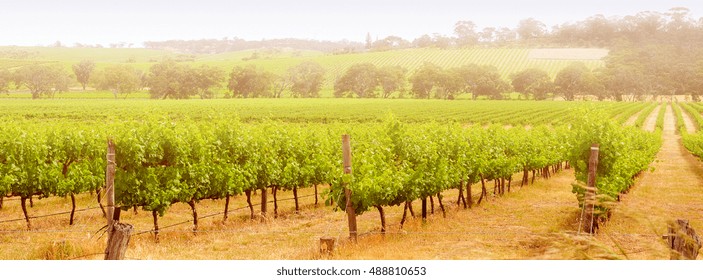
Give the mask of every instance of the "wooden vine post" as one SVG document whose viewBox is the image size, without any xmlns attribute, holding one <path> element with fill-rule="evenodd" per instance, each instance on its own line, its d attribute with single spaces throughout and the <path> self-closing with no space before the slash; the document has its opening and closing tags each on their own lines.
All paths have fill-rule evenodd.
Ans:
<svg viewBox="0 0 703 280">
<path fill-rule="evenodd" d="M 700 249 L 702 245 L 702 241 L 693 228 L 689 224 L 689 220 L 679 219 L 675 222 L 669 222 L 667 234 L 661 237 L 667 241 L 667 245 L 671 249 L 670 260 L 696 260 Z"/>
<path fill-rule="evenodd" d="M 344 188 L 346 203 L 345 207 L 348 218 L 349 229 L 350 239 L 356 242 L 357 240 L 357 229 L 356 216 L 355 209 L 351 200 L 351 191 L 345 183 Z M 352 174 L 352 160 L 351 156 L 350 135 L 344 134 L 342 138 L 343 164 L 344 174 Z"/>
<path fill-rule="evenodd" d="M 120 208 L 115 208 L 114 185 L 114 179 L 116 166 L 115 155 L 115 149 L 114 142 L 110 139 L 108 139 L 107 159 L 106 178 L 107 212 L 107 231 L 108 235 L 107 246 L 105 252 L 105 260 L 123 260 L 125 255 L 133 228 L 131 224 L 124 224 L 119 222 Z"/>
<path fill-rule="evenodd" d="M 596 175 L 598 163 L 599 149 L 599 144 L 593 144 L 590 148 L 590 154 L 588 168 L 588 175 L 586 191 L 584 195 L 583 210 L 581 220 L 581 230 L 587 233 L 594 233 L 595 229 L 597 226 L 594 216 L 595 212 L 596 196 Z"/>
<path fill-rule="evenodd" d="M 106 188 L 107 210 L 107 231 L 109 234 L 112 230 L 113 224 L 113 217 L 115 208 L 114 187 L 114 178 L 116 171 L 115 148 L 114 143 L 112 139 L 108 139 L 107 158 L 106 181 Z"/>
</svg>

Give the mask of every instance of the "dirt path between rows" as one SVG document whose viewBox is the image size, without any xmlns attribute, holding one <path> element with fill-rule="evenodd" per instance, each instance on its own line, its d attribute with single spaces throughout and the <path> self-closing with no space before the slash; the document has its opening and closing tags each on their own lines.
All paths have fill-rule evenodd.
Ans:
<svg viewBox="0 0 703 280">
<path fill-rule="evenodd" d="M 681 109 L 682 117 L 687 133 L 692 134 L 696 133 L 697 129 L 697 128 L 693 119 L 686 110 L 685 110 L 680 106 L 679 106 Z"/>
<path fill-rule="evenodd" d="M 393 225 L 389 234 L 384 237 L 379 235 L 362 237 L 357 245 L 342 246 L 333 258 L 338 259 L 524 259 L 566 259 L 581 258 L 571 249 L 572 241 L 568 236 L 573 235 L 578 225 L 578 205 L 575 196 L 571 191 L 574 175 L 571 170 L 565 170 L 547 180 L 539 179 L 535 184 L 519 188 L 519 175 L 511 192 L 501 197 L 492 198 L 469 210 L 457 209 L 456 202 L 456 193 L 445 193 L 445 204 L 450 208 L 445 219 L 436 212 L 424 224 L 418 219 L 412 220 L 402 229 L 397 229 L 398 216 L 389 219 Z M 476 195 L 480 192 L 480 185 L 474 185 L 472 192 Z M 416 202 L 416 210 L 421 206 Z"/>
<path fill-rule="evenodd" d="M 641 114 L 644 112 L 641 110 L 629 117 L 624 124 L 626 126 L 632 126 L 636 123 L 635 122 L 640 115 Z"/>
<path fill-rule="evenodd" d="M 650 114 L 645 121 L 644 126 L 643 124 L 643 129 L 647 131 L 652 132 L 656 129 L 656 122 L 662 105 L 658 105 Z"/>
<path fill-rule="evenodd" d="M 666 233 L 667 221 L 678 219 L 688 219 L 693 227 L 699 232 L 703 232 L 703 164 L 686 150 L 681 144 L 681 137 L 675 132 L 675 118 L 670 105 L 666 111 L 664 120 L 663 141 L 662 147 L 651 166 L 654 170 L 644 172 L 635 184 L 629 193 L 623 196 L 622 200 L 614 210 L 610 221 L 602 227 L 595 240 L 604 243 L 615 254 L 627 259 L 669 259 L 669 250 L 661 236 Z"/>
</svg>

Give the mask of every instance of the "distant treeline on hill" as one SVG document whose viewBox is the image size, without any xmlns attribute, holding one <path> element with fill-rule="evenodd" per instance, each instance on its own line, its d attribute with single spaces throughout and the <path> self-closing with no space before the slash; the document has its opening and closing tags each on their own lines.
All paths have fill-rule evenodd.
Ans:
<svg viewBox="0 0 703 280">
<path fill-rule="evenodd" d="M 453 36 L 448 36 L 438 33 L 423 35 L 411 41 L 397 36 L 390 36 L 380 39 L 373 40 L 369 32 L 364 43 L 345 41 L 336 42 L 298 39 L 279 39 L 252 41 L 236 38 L 189 40 L 149 41 L 144 43 L 144 47 L 152 49 L 165 49 L 188 53 L 218 53 L 250 49 L 267 48 L 286 48 L 314 50 L 330 53 L 346 53 L 362 51 L 382 51 L 398 49 L 436 47 L 441 48 L 472 47 L 478 46 L 495 47 L 503 46 L 583 47 L 615 48 L 625 43 L 640 44 L 672 44 L 691 48 L 703 45 L 703 18 L 695 19 L 691 16 L 689 8 L 675 7 L 664 13 L 648 11 L 622 17 L 606 17 L 602 15 L 595 15 L 580 21 L 565 23 L 548 28 L 545 24 L 533 18 L 523 19 L 515 28 L 501 27 L 486 27 L 479 30 L 477 24 L 469 20 L 459 21 L 454 25 Z"/>
</svg>

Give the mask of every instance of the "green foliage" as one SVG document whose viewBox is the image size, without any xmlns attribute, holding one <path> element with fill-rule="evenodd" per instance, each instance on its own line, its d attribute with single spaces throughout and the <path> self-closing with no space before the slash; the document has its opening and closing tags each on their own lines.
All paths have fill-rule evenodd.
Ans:
<svg viewBox="0 0 703 280">
<path fill-rule="evenodd" d="M 562 162 L 566 156 L 566 152 L 570 147 L 564 143 L 570 138 L 566 128 L 551 129 L 546 127 L 539 127 L 529 131 L 522 128 L 505 129 L 501 126 L 497 125 L 484 129 L 478 126 L 463 128 L 457 124 L 447 124 L 429 123 L 409 125 L 401 122 L 391 115 L 387 117 L 382 126 L 356 127 L 347 131 L 352 135 L 353 167 L 353 174 L 349 176 L 338 175 L 332 182 L 332 196 L 336 198 L 338 208 L 345 209 L 346 203 L 343 189 L 346 185 L 352 192 L 352 199 L 357 215 L 367 211 L 373 206 L 397 205 L 404 202 L 436 195 L 447 189 L 456 188 L 463 182 L 475 183 L 482 179 L 496 179 L 507 178 L 519 171 L 536 169 Z"/>
<path fill-rule="evenodd" d="M 572 126 L 572 137 L 570 142 L 574 144 L 569 151 L 568 158 L 575 170 L 576 179 L 584 185 L 587 180 L 591 144 L 599 144 L 599 153 L 596 180 L 597 194 L 599 198 L 599 213 L 606 214 L 609 208 L 608 201 L 616 200 L 620 193 L 627 191 L 633 183 L 636 175 L 647 168 L 649 164 L 654 158 L 661 145 L 661 136 L 659 132 L 651 133 L 632 127 L 623 127 L 610 120 L 601 112 L 589 108 L 585 108 L 576 112 L 577 116 Z M 584 189 L 575 185 L 573 191 L 581 203 L 583 199 Z"/>
</svg>

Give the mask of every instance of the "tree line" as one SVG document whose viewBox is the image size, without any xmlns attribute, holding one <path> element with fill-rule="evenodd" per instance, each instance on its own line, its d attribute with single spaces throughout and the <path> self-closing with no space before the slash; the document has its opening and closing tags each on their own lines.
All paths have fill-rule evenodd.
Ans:
<svg viewBox="0 0 703 280">
<path fill-rule="evenodd" d="M 379 67 L 370 63 L 355 63 L 333 81 L 333 96 L 340 98 L 383 98 L 454 99 L 463 94 L 469 94 L 470 98 L 503 99 L 510 98 L 510 93 L 519 93 L 520 99 L 542 100 L 560 97 L 566 100 L 574 100 L 581 98 L 604 100 L 643 100 L 650 97 L 678 95 L 690 96 L 697 101 L 703 96 L 703 50 L 682 51 L 681 46 L 659 44 L 614 49 L 606 58 L 605 68 L 589 69 L 581 62 L 575 62 L 560 70 L 553 78 L 543 69 L 529 68 L 512 74 L 506 80 L 495 66 L 471 64 L 445 69 L 428 62 L 411 72 L 401 66 L 389 66 Z M 186 99 L 196 97 L 204 99 L 215 98 L 218 91 L 225 90 L 223 98 L 278 98 L 286 96 L 297 98 L 317 98 L 326 82 L 326 69 L 314 61 L 306 61 L 290 68 L 282 74 L 276 74 L 253 65 L 236 66 L 228 73 L 218 67 L 206 65 L 196 65 L 165 59 L 144 72 L 125 64 L 111 65 L 97 71 L 93 61 L 85 60 L 72 66 L 73 76 L 58 64 L 36 64 L 22 67 L 12 71 L 0 69 L 0 92 L 9 92 L 12 84 L 17 88 L 28 88 L 33 98 L 53 98 L 56 93 L 68 90 L 73 78 L 85 89 L 89 84 L 97 89 L 111 91 L 116 98 L 144 89 L 155 99 Z"/>
<path fill-rule="evenodd" d="M 143 43 L 146 48 L 157 49 L 169 49 L 187 53 L 218 53 L 259 48 L 288 48 L 317 50 L 329 53 L 343 53 L 367 51 L 385 51 L 394 49 L 423 48 L 431 47 L 446 48 L 485 46 L 557 46 L 613 48 L 625 41 L 640 44 L 663 43 L 672 43 L 691 46 L 700 45 L 703 41 L 703 18 L 697 19 L 692 17 L 688 8 L 682 7 L 674 7 L 665 12 L 647 11 L 621 17 L 612 16 L 608 17 L 598 14 L 579 21 L 563 23 L 551 27 L 535 18 L 521 19 L 516 27 L 487 26 L 482 28 L 472 20 L 463 20 L 455 22 L 451 36 L 440 33 L 425 34 L 413 39 L 408 39 L 393 35 L 382 38 L 372 38 L 371 32 L 367 33 L 364 43 L 345 41 L 336 42 L 294 39 L 280 39 L 256 41 L 249 41 L 239 38 L 191 40 L 149 41 Z"/>
</svg>

